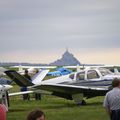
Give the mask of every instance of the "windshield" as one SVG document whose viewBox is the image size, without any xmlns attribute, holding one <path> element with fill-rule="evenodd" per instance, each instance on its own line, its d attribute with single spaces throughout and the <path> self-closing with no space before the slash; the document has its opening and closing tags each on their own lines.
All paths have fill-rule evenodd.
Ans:
<svg viewBox="0 0 120 120">
<path fill-rule="evenodd" d="M 99 68 L 99 70 L 103 77 L 104 76 L 110 74 L 111 74 L 113 73 L 109 70 L 104 68 Z"/>
</svg>

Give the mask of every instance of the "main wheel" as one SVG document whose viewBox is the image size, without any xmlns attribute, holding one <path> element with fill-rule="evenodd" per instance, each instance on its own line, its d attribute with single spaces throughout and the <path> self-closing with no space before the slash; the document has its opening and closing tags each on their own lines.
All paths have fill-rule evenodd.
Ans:
<svg viewBox="0 0 120 120">
<path fill-rule="evenodd" d="M 86 105 L 86 101 L 84 100 L 83 99 L 81 105 Z"/>
</svg>

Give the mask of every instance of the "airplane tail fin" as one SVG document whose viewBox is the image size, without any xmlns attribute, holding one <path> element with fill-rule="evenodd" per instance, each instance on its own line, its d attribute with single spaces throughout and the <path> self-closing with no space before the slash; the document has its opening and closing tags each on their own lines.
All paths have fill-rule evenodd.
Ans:
<svg viewBox="0 0 120 120">
<path fill-rule="evenodd" d="M 23 72 L 23 68 L 22 65 L 19 65 L 18 71 L 21 72 Z"/>
<path fill-rule="evenodd" d="M 43 70 L 39 71 L 34 77 L 33 75 L 32 82 L 34 84 L 40 84 L 41 82 L 45 77 L 49 71 L 50 70 Z"/>
<path fill-rule="evenodd" d="M 25 86 L 23 87 L 30 86 L 34 85 L 31 81 L 26 78 L 15 71 L 13 70 L 9 70 L 4 72 L 17 84 L 22 87 Z"/>
</svg>

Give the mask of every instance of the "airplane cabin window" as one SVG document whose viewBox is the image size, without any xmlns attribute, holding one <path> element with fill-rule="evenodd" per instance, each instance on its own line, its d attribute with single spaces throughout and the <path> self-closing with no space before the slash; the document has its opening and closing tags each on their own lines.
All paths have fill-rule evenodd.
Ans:
<svg viewBox="0 0 120 120">
<path fill-rule="evenodd" d="M 76 76 L 76 80 L 84 80 L 85 78 L 85 72 L 81 72 L 83 73 L 78 73 Z"/>
<path fill-rule="evenodd" d="M 69 78 L 74 79 L 74 74 L 71 74 L 69 77 Z"/>
<path fill-rule="evenodd" d="M 104 76 L 110 74 L 111 74 L 113 73 L 109 70 L 104 68 L 103 70 L 103 68 L 99 68 L 99 70 L 103 77 Z"/>
<path fill-rule="evenodd" d="M 87 78 L 90 79 L 92 79 L 99 78 L 99 77 L 98 73 L 94 70 L 89 70 L 87 74 Z"/>
</svg>

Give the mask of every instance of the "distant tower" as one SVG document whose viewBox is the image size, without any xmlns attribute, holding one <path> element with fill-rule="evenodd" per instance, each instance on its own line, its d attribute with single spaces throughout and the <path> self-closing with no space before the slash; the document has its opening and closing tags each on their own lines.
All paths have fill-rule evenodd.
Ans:
<svg viewBox="0 0 120 120">
<path fill-rule="evenodd" d="M 68 50 L 68 47 L 66 47 L 66 52 L 70 52 Z"/>
</svg>

